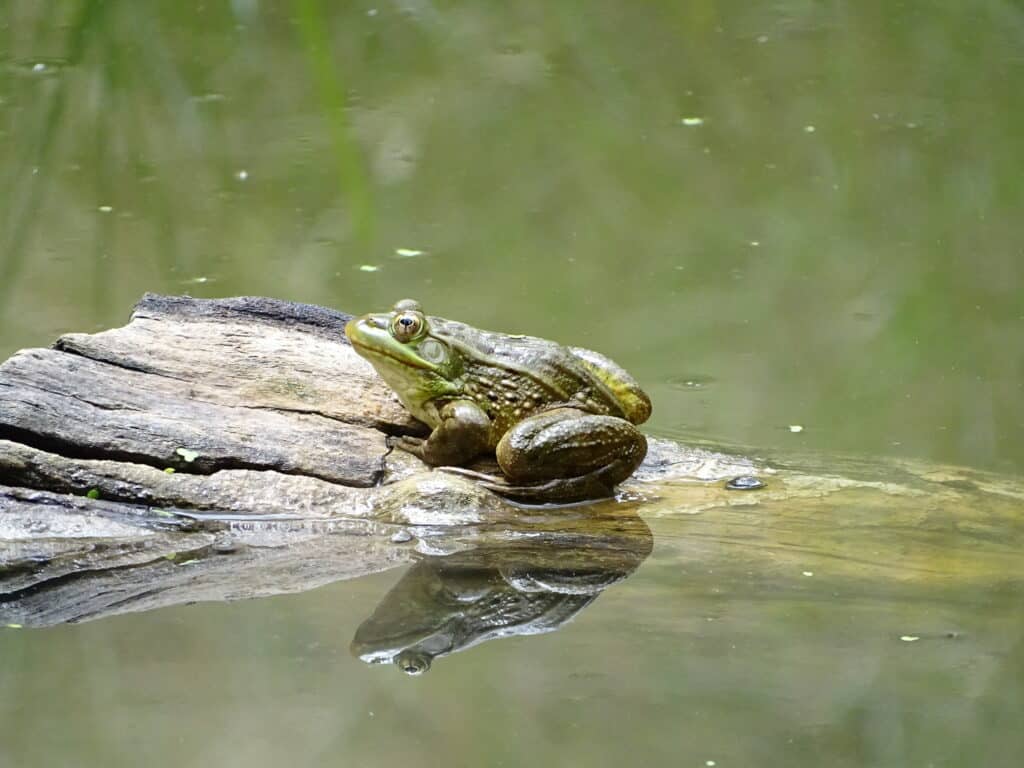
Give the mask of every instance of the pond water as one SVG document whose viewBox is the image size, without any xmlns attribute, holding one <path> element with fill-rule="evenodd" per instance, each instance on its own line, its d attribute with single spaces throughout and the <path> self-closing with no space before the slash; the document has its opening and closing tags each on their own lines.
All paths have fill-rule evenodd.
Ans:
<svg viewBox="0 0 1024 768">
<path fill-rule="evenodd" d="M 1024 9 L 1009 0 L 910 2 L 471 3 L 391 2 L 104 2 L 100 0 L 8 0 L 0 10 L 0 358 L 68 332 L 120 326 L 142 292 L 272 296 L 363 313 L 413 295 L 433 314 L 600 349 L 638 376 L 655 403 L 649 433 L 677 439 L 704 439 L 784 462 L 843 455 L 957 464 L 1019 476 L 1024 470 L 1024 141 Z M 674 514 L 671 494 L 648 515 L 654 548 L 631 577 L 610 587 L 558 631 L 487 642 L 441 659 L 419 678 L 359 660 L 348 648 L 358 629 L 406 571 L 394 570 L 292 596 L 171 608 L 53 629 L 0 631 L 0 765 L 554 765 L 1017 766 L 1024 751 L 1024 630 L 1019 527 L 1005 511 L 967 533 L 955 520 L 980 514 L 973 505 L 949 508 L 927 545 L 934 580 L 887 573 L 873 547 L 884 547 L 891 563 L 915 550 L 907 521 L 837 542 L 810 565 L 783 557 L 862 510 L 857 498 L 804 531 L 797 544 L 764 532 L 775 513 L 757 512 L 765 552 L 750 557 L 742 530 L 700 539 L 700 516 Z M 861 563 L 863 573 L 822 578 L 821 562 Z M 974 551 L 969 573 L 948 552 Z"/>
</svg>

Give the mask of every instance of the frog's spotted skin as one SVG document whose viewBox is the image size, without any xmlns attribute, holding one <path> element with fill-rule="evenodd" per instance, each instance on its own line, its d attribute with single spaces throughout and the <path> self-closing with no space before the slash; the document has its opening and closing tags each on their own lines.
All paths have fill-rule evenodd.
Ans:
<svg viewBox="0 0 1024 768">
<path fill-rule="evenodd" d="M 587 349 L 565 347 L 543 339 L 483 331 L 459 322 L 424 316 L 417 302 L 403 299 L 389 314 L 366 315 L 350 322 L 345 330 L 356 351 L 368 359 L 414 415 L 434 430 L 426 441 L 403 437 L 398 444 L 434 465 L 463 465 L 485 451 L 493 450 L 508 480 L 505 484 L 487 476 L 487 486 L 507 496 L 532 501 L 568 501 L 610 495 L 613 486 L 630 475 L 646 454 L 646 438 L 632 425 L 642 423 L 650 414 L 650 401 L 632 377 L 608 358 Z"/>
</svg>

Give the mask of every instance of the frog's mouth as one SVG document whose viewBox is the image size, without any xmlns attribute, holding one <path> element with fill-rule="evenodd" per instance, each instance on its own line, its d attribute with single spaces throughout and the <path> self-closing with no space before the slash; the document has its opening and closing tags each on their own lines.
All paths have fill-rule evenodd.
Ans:
<svg viewBox="0 0 1024 768">
<path fill-rule="evenodd" d="M 410 348 L 396 340 L 391 334 L 389 328 L 390 315 L 370 314 L 349 321 L 345 327 L 345 334 L 352 345 L 359 351 L 375 358 L 386 358 L 403 367 L 411 367 L 433 371 L 435 367 L 413 352 Z"/>
</svg>

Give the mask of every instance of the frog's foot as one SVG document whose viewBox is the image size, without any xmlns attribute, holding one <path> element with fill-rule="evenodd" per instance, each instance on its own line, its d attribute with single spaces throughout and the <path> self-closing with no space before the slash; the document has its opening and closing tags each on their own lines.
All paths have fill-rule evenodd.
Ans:
<svg viewBox="0 0 1024 768">
<path fill-rule="evenodd" d="M 508 483 L 502 477 L 457 466 L 442 466 L 436 468 L 440 471 L 465 477 L 485 483 L 500 485 Z"/>
<path fill-rule="evenodd" d="M 388 444 L 393 448 L 398 448 L 414 455 L 422 459 L 424 454 L 426 439 L 405 435 L 388 438 Z"/>
<path fill-rule="evenodd" d="M 608 472 L 603 468 L 579 477 L 553 479 L 533 484 L 514 484 L 502 477 L 460 467 L 449 466 L 439 468 L 439 470 L 475 480 L 481 486 L 507 499 L 528 504 L 567 504 L 611 498 L 614 494 L 614 484 L 609 484 L 604 476 Z"/>
</svg>

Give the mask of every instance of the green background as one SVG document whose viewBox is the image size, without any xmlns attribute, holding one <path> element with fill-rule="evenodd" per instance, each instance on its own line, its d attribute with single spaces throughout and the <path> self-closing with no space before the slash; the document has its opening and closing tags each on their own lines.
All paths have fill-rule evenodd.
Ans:
<svg viewBox="0 0 1024 768">
<path fill-rule="evenodd" d="M 207 296 L 268 295 L 364 313 L 415 296 L 431 314 L 596 348 L 634 373 L 652 396 L 654 435 L 703 438 L 776 459 L 807 452 L 910 457 L 1020 473 L 1024 466 L 1024 8 L 1010 0 L 696 2 L 234 2 L 6 0 L 0 8 L 0 358 L 60 335 L 121 325 L 143 291 Z M 999 596 L 935 594 L 930 601 L 830 605 L 826 593 L 777 608 L 736 589 L 730 603 L 739 623 L 711 635 L 679 605 L 716 600 L 713 579 L 691 586 L 678 572 L 686 553 L 673 522 L 653 523 L 657 550 L 641 571 L 558 634 L 488 644 L 446 660 L 420 681 L 348 657 L 347 640 L 396 575 L 340 584 L 299 597 L 180 609 L 62 629 L 2 635 L 0 754 L 11 765 L 616 765 L 644 759 L 667 765 L 1016 765 L 1020 755 L 1022 629 Z M 907 656 L 893 614 L 974 623 L 985 640 Z"/>
</svg>

